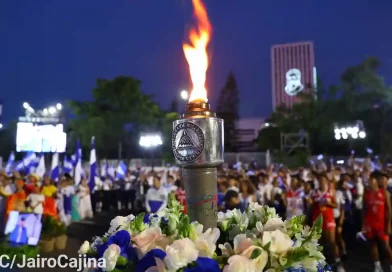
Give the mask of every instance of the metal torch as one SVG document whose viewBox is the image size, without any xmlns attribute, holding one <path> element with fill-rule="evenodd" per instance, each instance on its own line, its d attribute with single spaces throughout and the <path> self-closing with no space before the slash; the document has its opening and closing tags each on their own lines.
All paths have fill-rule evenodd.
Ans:
<svg viewBox="0 0 392 272">
<path fill-rule="evenodd" d="M 173 152 L 177 163 L 182 169 L 182 176 L 185 188 L 188 214 L 191 220 L 203 224 L 204 229 L 216 227 L 217 223 L 218 194 L 217 185 L 217 167 L 224 162 L 223 156 L 224 152 L 223 120 L 216 117 L 216 114 L 210 111 L 210 106 L 207 102 L 201 101 L 192 101 L 187 104 L 186 110 L 181 119 L 173 122 L 172 145 Z"/>
</svg>

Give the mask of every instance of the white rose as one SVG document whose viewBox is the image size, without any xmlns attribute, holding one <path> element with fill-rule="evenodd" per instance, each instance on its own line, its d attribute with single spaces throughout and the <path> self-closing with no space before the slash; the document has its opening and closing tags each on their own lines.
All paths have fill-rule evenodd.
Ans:
<svg viewBox="0 0 392 272">
<path fill-rule="evenodd" d="M 110 223 L 110 227 L 108 233 L 110 236 L 119 230 L 126 228 L 128 225 L 129 224 L 128 217 L 120 216 L 116 216 Z"/>
<path fill-rule="evenodd" d="M 254 272 L 258 271 L 253 263 L 249 259 L 244 256 L 238 255 L 233 255 L 228 259 L 228 263 L 229 264 L 224 267 L 223 272 Z"/>
<path fill-rule="evenodd" d="M 263 271 L 263 270 L 267 264 L 268 260 L 268 253 L 263 248 L 256 246 L 251 246 L 243 252 L 242 253 L 241 255 L 247 257 L 249 260 L 251 257 L 253 252 L 256 250 L 260 251 L 260 255 L 255 258 L 250 261 L 254 264 L 256 271 Z"/>
<path fill-rule="evenodd" d="M 220 244 L 219 245 L 218 247 L 221 249 L 222 255 L 224 257 L 229 257 L 235 254 L 235 253 L 232 247 L 229 243 L 225 242 L 227 243 L 222 244 L 224 245 Z"/>
<path fill-rule="evenodd" d="M 135 243 L 139 252 L 139 255 L 143 256 L 145 254 L 152 249 L 159 247 L 165 248 L 167 244 L 167 242 L 163 233 L 162 235 L 162 230 L 159 228 L 155 228 L 151 227 L 146 229 L 138 234 L 132 237 L 132 239 Z"/>
<path fill-rule="evenodd" d="M 280 229 L 278 230 L 283 230 L 284 228 L 284 223 L 281 218 L 270 218 L 266 223 L 263 228 L 264 231 L 274 231 Z"/>
<path fill-rule="evenodd" d="M 111 244 L 105 251 L 103 255 L 103 259 L 105 260 L 106 267 L 101 270 L 106 271 L 110 271 L 114 270 L 115 267 L 119 256 L 120 256 L 121 250 L 119 246 L 115 244 Z"/>
<path fill-rule="evenodd" d="M 167 268 L 171 271 L 176 271 L 184 267 L 190 263 L 195 261 L 198 257 L 198 252 L 193 242 L 188 238 L 183 239 L 174 241 L 171 245 L 166 247 L 166 256 L 164 259 Z"/>
<path fill-rule="evenodd" d="M 270 245 L 269 250 L 274 253 L 278 254 L 286 252 L 289 248 L 293 246 L 293 242 L 290 237 L 286 234 L 279 230 L 274 230 L 276 231 L 264 231 L 262 239 L 262 245 L 264 246 L 270 243 Z"/>
<path fill-rule="evenodd" d="M 241 253 L 253 245 L 253 241 L 244 234 L 240 234 L 236 235 L 233 242 L 234 246 L 234 251 L 237 253 Z"/>
<path fill-rule="evenodd" d="M 90 248 L 90 245 L 88 241 L 84 241 L 84 242 L 81 246 L 78 252 L 78 254 L 86 254 Z"/>
<path fill-rule="evenodd" d="M 199 256 L 206 257 L 212 257 L 215 252 L 216 248 L 216 243 L 220 235 L 220 231 L 217 227 L 213 229 L 209 228 L 207 231 L 199 235 L 195 242 L 196 247 L 199 252 Z"/>
</svg>

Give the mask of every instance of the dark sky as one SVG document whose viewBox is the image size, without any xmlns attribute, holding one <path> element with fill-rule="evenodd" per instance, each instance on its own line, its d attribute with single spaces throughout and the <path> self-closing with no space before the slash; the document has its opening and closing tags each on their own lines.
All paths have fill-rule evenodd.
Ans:
<svg viewBox="0 0 392 272">
<path fill-rule="evenodd" d="M 143 80 L 143 91 L 156 95 L 156 100 L 163 106 L 167 107 L 172 99 L 179 98 L 180 90 L 188 87 L 188 67 L 182 51 L 182 43 L 192 22 L 191 0 L 58 0 L 54 1 L 38 0 L 0 0 L 0 97 L 4 102 L 4 117 L 7 122 L 23 114 L 22 102 L 27 99 L 35 108 L 41 108 L 57 102 L 72 99 L 86 100 L 91 98 L 91 91 L 97 77 L 111 78 L 117 75 L 131 75 Z M 316 61 L 319 74 L 326 83 L 336 83 L 341 73 L 347 66 L 359 63 L 367 56 L 376 56 L 384 63 L 380 73 L 387 76 L 387 83 L 392 83 L 392 15 L 392 0 L 370 0 L 302 0 L 298 1 L 278 0 L 205 0 L 214 31 L 211 47 L 212 61 L 208 76 L 208 89 L 212 101 L 223 85 L 230 70 L 236 75 L 241 95 L 241 117 L 266 117 L 271 111 L 270 47 L 274 44 L 311 40 L 315 43 Z"/>
</svg>

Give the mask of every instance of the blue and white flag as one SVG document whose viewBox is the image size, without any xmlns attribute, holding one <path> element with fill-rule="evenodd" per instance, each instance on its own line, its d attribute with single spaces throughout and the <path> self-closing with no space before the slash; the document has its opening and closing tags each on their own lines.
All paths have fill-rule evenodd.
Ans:
<svg viewBox="0 0 392 272">
<path fill-rule="evenodd" d="M 56 151 L 56 153 L 54 153 L 52 157 L 51 172 L 51 180 L 58 182 L 60 178 L 59 160 L 59 155 Z"/>
<path fill-rule="evenodd" d="M 71 155 L 71 161 L 74 169 L 76 167 L 77 161 L 77 156 L 78 158 L 77 153 L 77 151 L 75 154 Z"/>
<path fill-rule="evenodd" d="M 35 173 L 38 177 L 43 178 L 44 174 L 45 176 L 46 170 L 45 163 L 45 159 L 43 154 L 41 154 L 40 158 L 39 156 L 39 161 L 38 165 L 35 170 Z"/>
<path fill-rule="evenodd" d="M 113 165 L 114 164 L 109 164 L 107 167 L 107 175 L 112 182 L 114 181 L 115 177 L 115 173 L 116 171 Z"/>
<path fill-rule="evenodd" d="M 18 161 L 20 162 L 17 162 L 15 167 L 14 170 L 15 172 L 19 172 L 23 170 L 24 169 L 24 165 L 23 161 Z"/>
<path fill-rule="evenodd" d="M 23 160 L 24 168 L 24 174 L 27 175 L 31 174 L 35 169 L 37 166 L 36 154 L 33 152 L 28 152 L 25 156 Z"/>
<path fill-rule="evenodd" d="M 15 161 L 15 157 L 14 152 L 11 152 L 11 153 L 8 159 L 5 169 L 5 171 L 7 175 L 11 175 L 12 173 L 13 168 Z"/>
<path fill-rule="evenodd" d="M 63 170 L 64 174 L 71 174 L 69 175 L 73 176 L 73 170 L 74 168 L 72 159 L 70 158 L 66 155 L 65 154 L 63 165 Z"/>
<path fill-rule="evenodd" d="M 119 180 L 124 179 L 126 175 L 127 169 L 127 167 L 123 161 L 120 161 L 120 162 L 116 170 L 116 179 Z"/>
<path fill-rule="evenodd" d="M 81 149 L 79 140 L 78 139 L 76 146 L 76 150 L 75 157 L 76 161 L 74 177 L 75 185 L 78 186 L 81 181 L 82 178 L 84 177 L 82 165 L 82 149 Z"/>
<path fill-rule="evenodd" d="M 91 193 L 95 187 L 95 179 L 98 175 L 97 170 L 97 162 L 95 144 L 95 137 L 92 137 L 91 143 L 90 160 L 90 170 L 89 181 L 88 183 Z"/>
</svg>

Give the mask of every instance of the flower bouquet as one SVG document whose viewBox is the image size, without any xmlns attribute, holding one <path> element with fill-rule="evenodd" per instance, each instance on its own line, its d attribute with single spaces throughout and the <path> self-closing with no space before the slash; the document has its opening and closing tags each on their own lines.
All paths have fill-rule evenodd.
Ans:
<svg viewBox="0 0 392 272">
<path fill-rule="evenodd" d="M 286 271 L 324 271 L 325 259 L 318 242 L 321 235 L 322 217 L 318 218 L 312 228 L 305 226 L 305 216 L 298 216 L 284 222 L 276 213 L 275 209 L 254 203 L 248 206 L 245 212 L 235 210 L 224 213 L 218 213 L 218 228 L 203 230 L 203 226 L 195 222 L 191 222 L 188 216 L 182 212 L 183 207 L 171 196 L 168 207 L 164 211 L 151 215 L 140 214 L 136 216 L 130 215 L 126 217 L 118 216 L 111 221 L 109 231 L 102 237 L 95 238 L 92 244 L 85 240 L 78 253 L 95 258 L 103 258 L 105 265 L 102 271 L 167 272 L 179 271 L 184 272 L 256 272 L 265 271 L 269 272 Z"/>
</svg>

